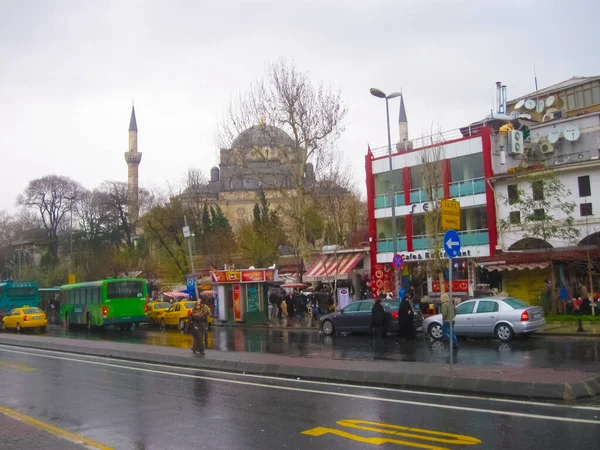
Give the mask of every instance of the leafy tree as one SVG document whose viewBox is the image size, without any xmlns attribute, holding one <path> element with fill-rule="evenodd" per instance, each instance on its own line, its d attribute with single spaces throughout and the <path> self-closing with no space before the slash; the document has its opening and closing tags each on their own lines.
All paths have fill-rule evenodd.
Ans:
<svg viewBox="0 0 600 450">
<path fill-rule="evenodd" d="M 549 241 L 556 240 L 574 242 L 580 235 L 580 230 L 576 228 L 573 215 L 576 207 L 574 202 L 567 201 L 571 193 L 553 173 L 546 172 L 516 179 L 520 182 L 516 186 L 516 195 L 509 198 L 504 198 L 505 204 L 509 205 L 514 213 L 507 218 L 501 220 L 501 230 L 506 231 L 517 231 L 523 238 L 522 242 L 529 243 L 531 249 L 537 249 L 545 253 L 550 267 L 551 281 L 553 289 L 552 302 L 552 312 L 556 314 L 558 307 L 557 296 L 555 292 L 556 282 L 553 257 L 553 248 Z"/>
</svg>

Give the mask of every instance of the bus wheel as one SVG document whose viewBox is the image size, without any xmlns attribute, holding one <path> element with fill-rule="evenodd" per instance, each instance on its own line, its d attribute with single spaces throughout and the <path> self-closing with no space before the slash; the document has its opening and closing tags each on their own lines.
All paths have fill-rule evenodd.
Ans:
<svg viewBox="0 0 600 450">
<path fill-rule="evenodd" d="M 21 327 L 20 323 L 17 323 L 17 324 L 16 328 L 17 332 L 21 332 Z"/>
</svg>

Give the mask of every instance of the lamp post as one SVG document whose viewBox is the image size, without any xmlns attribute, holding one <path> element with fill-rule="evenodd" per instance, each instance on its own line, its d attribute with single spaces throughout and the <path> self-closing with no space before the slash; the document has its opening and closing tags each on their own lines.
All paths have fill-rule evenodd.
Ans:
<svg viewBox="0 0 600 450">
<path fill-rule="evenodd" d="M 396 204 L 395 199 L 395 193 L 392 170 L 392 159 L 391 140 L 389 116 L 389 99 L 392 99 L 401 96 L 401 92 L 394 92 L 388 95 L 387 95 L 382 91 L 372 87 L 369 92 L 376 97 L 385 99 L 386 107 L 386 119 L 388 143 L 388 154 L 390 177 L 391 199 L 392 221 L 393 251 L 394 257 L 398 252 L 398 246 L 396 226 L 395 208 Z M 395 290 L 394 294 L 399 296 L 399 270 L 395 267 Z"/>
</svg>

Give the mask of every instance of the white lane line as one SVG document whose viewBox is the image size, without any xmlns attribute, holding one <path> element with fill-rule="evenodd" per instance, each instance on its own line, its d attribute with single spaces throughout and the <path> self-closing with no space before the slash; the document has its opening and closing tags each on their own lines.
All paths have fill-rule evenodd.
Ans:
<svg viewBox="0 0 600 450">
<path fill-rule="evenodd" d="M 396 399 L 382 398 L 364 395 L 357 395 L 338 392 L 334 392 L 311 389 L 272 385 L 236 380 L 224 379 L 222 378 L 217 381 L 232 384 L 278 390 L 317 394 L 380 402 L 392 403 L 434 408 L 464 411 L 505 416 L 576 423 L 600 425 L 600 420 L 596 420 L 551 416 L 505 411 L 491 410 L 480 408 L 464 407 L 451 405 L 424 403 L 415 401 Z M 207 376 L 177 373 L 161 370 L 149 369 L 138 367 L 125 366 L 117 364 L 85 360 L 61 356 L 37 354 L 33 353 L 35 356 L 101 366 L 157 374 L 174 376 L 183 378 L 200 379 L 211 381 L 215 381 L 215 379 Z M 4 351 L 32 356 L 32 352 L 27 352 L 12 350 L 0 349 L 0 351 Z"/>
<path fill-rule="evenodd" d="M 157 367 L 170 370 L 182 370 L 198 372 L 204 372 L 236 377 L 242 377 L 257 379 L 300 384 L 319 385 L 347 388 L 361 390 L 377 391 L 434 397 L 456 398 L 466 400 L 485 401 L 521 405 L 547 407 L 582 410 L 600 411 L 600 406 L 589 406 L 562 404 L 511 399 L 480 396 L 474 396 L 458 394 L 418 391 L 371 386 L 365 386 L 349 384 L 281 377 L 231 372 L 205 368 L 196 368 L 138 361 L 127 361 L 128 364 L 134 364 L 152 367 Z M 114 358 L 57 351 L 27 347 L 21 347 L 32 351 L 63 355 L 67 354 L 82 358 L 89 358 L 113 362 L 118 360 L 118 358 Z M 9 352 L 14 346 L 0 344 L 0 350 L 5 349 Z M 36 354 L 28 351 L 26 354 Z"/>
</svg>

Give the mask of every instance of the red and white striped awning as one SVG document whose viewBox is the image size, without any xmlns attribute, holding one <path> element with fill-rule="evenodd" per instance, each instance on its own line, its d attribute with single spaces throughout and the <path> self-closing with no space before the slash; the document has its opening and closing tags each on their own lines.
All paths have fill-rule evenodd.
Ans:
<svg viewBox="0 0 600 450">
<path fill-rule="evenodd" d="M 323 255 L 317 259 L 317 261 L 308 271 L 302 279 L 306 281 L 331 281 L 335 278 L 340 279 L 348 279 L 349 274 L 364 257 L 365 252 L 352 252 L 333 255 Z"/>
<path fill-rule="evenodd" d="M 485 264 L 484 267 L 489 271 L 505 271 L 522 270 L 545 269 L 550 265 L 547 263 L 529 263 L 511 264 L 507 264 L 503 263 L 501 264 Z"/>
</svg>

